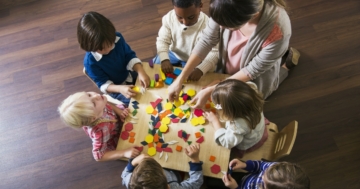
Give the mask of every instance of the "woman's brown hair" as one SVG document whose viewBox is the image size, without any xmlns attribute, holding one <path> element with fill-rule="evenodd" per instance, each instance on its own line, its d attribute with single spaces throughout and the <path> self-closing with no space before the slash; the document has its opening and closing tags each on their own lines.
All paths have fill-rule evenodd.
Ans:
<svg viewBox="0 0 360 189">
<path fill-rule="evenodd" d="M 232 121 L 237 118 L 241 118 L 245 119 L 248 123 L 251 129 L 254 129 L 261 119 L 261 115 L 263 110 L 263 106 L 264 102 L 261 94 L 260 94 L 246 83 L 239 80 L 233 79 L 228 79 L 219 83 L 216 87 L 212 94 L 212 99 L 214 104 L 217 105 L 217 104 L 221 105 L 222 111 L 222 117 L 230 121 Z"/>
<path fill-rule="evenodd" d="M 94 51 L 101 50 L 107 46 L 111 45 L 115 42 L 116 36 L 115 32 L 116 32 L 115 28 L 111 21 L 102 15 L 96 12 L 89 12 L 84 14 L 78 23 L 77 30 L 77 37 L 81 48 L 86 51 Z"/>
<path fill-rule="evenodd" d="M 129 189 L 166 189 L 168 188 L 167 179 L 161 166 L 157 161 L 152 158 L 144 158 L 138 166 L 136 166 L 132 174 L 129 185 Z"/>
</svg>

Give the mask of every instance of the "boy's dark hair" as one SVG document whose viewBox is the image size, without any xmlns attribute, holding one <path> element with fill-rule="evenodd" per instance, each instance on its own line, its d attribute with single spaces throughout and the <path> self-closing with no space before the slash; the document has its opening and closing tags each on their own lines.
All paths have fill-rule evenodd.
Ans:
<svg viewBox="0 0 360 189">
<path fill-rule="evenodd" d="M 152 158 L 144 158 L 135 168 L 133 171 L 130 181 L 129 185 L 129 189 L 167 189 L 168 186 L 167 179 L 161 166 L 157 161 Z"/>
<path fill-rule="evenodd" d="M 175 7 L 182 8 L 188 8 L 192 6 L 193 5 L 195 5 L 195 7 L 199 7 L 201 3 L 201 0 L 172 0 L 172 2 Z"/>
<path fill-rule="evenodd" d="M 115 31 L 116 32 L 115 28 L 111 21 L 102 15 L 96 12 L 89 12 L 85 13 L 79 21 L 77 28 L 77 37 L 81 48 L 86 51 L 93 51 L 102 50 L 104 47 L 112 45 L 115 41 L 116 37 Z"/>
</svg>

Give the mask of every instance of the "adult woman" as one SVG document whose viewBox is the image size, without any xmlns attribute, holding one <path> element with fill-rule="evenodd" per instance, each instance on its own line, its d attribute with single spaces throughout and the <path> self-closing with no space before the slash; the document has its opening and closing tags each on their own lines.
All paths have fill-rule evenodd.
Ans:
<svg viewBox="0 0 360 189">
<path fill-rule="evenodd" d="M 231 74 L 229 78 L 241 80 L 245 82 L 250 80 L 256 84 L 266 99 L 272 93 L 287 76 L 287 69 L 281 66 L 281 61 L 288 48 L 291 32 L 291 26 L 289 18 L 285 10 L 285 4 L 283 0 L 211 0 L 210 7 L 210 14 L 211 18 L 200 41 L 196 45 L 184 69 L 181 74 L 168 89 L 170 102 L 177 98 L 183 83 L 187 78 L 193 69 L 201 62 L 211 49 L 214 46 L 219 43 L 219 62 L 217 66 L 217 72 Z M 195 108 L 200 108 L 205 104 L 218 81 L 212 83 L 206 88 L 198 93 L 191 102 L 196 102 Z M 299 54 L 295 49 L 291 49 L 289 54 L 290 60 L 285 64 L 288 68 L 296 65 Z"/>
</svg>

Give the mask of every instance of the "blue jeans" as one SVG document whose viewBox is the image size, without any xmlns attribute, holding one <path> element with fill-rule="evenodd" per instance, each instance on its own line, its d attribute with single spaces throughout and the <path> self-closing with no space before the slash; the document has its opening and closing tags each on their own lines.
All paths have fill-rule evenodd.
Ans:
<svg viewBox="0 0 360 189">
<path fill-rule="evenodd" d="M 168 51 L 170 52 L 168 53 L 170 62 L 173 66 L 178 66 L 185 67 L 186 61 L 181 60 L 176 57 L 172 51 Z M 160 59 L 160 58 L 157 54 L 153 59 L 153 63 L 157 64 L 161 64 Z"/>
<path fill-rule="evenodd" d="M 109 95 L 114 98 L 119 100 L 125 104 L 127 106 L 125 107 L 129 107 L 130 98 L 126 98 L 125 96 L 120 93 L 110 93 Z M 138 73 L 134 71 L 130 71 L 131 77 L 132 75 L 133 81 L 131 82 L 126 82 L 126 85 L 135 85 L 138 74 Z"/>
</svg>

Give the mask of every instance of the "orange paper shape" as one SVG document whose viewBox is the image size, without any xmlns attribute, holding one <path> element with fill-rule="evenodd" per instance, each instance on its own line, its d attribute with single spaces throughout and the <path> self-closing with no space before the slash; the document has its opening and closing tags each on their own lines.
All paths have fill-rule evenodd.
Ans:
<svg viewBox="0 0 360 189">
<path fill-rule="evenodd" d="M 135 139 L 134 137 L 130 137 L 129 140 L 130 143 L 134 143 Z"/>
<path fill-rule="evenodd" d="M 153 143 L 148 143 L 148 147 L 150 148 L 155 146 L 154 145 Z"/>
<path fill-rule="evenodd" d="M 136 133 L 134 132 L 130 132 L 129 135 L 130 137 L 134 137 Z"/>
<path fill-rule="evenodd" d="M 209 160 L 213 162 L 215 161 L 216 157 L 214 156 L 210 156 Z"/>
<path fill-rule="evenodd" d="M 200 132 L 196 132 L 195 134 L 196 138 L 200 138 L 201 137 L 201 133 Z"/>
<path fill-rule="evenodd" d="M 176 147 L 176 151 L 181 152 L 182 148 L 182 146 L 177 145 Z"/>
</svg>

